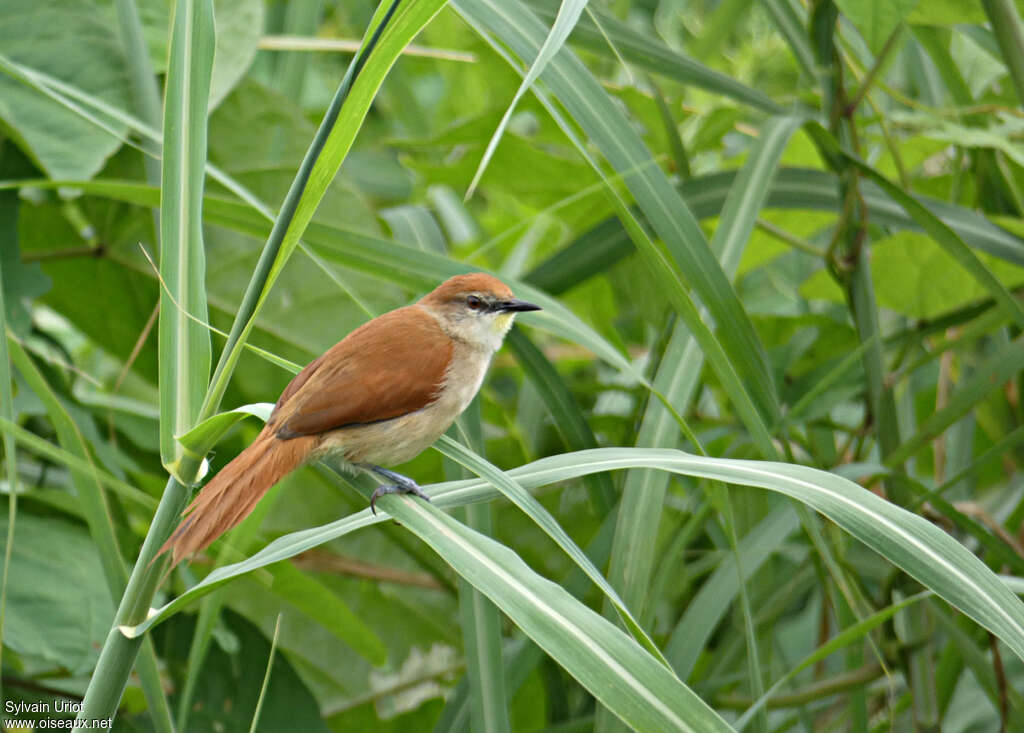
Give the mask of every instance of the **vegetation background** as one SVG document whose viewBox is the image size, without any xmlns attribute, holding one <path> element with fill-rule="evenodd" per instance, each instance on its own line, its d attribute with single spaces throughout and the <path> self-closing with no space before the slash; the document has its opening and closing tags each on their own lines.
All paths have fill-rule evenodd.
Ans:
<svg viewBox="0 0 1024 733">
<path fill-rule="evenodd" d="M 83 698 L 118 705 L 117 730 L 551 731 L 636 730 L 967 731 L 1024 730 L 1024 607 L 1009 590 L 1024 591 L 1024 335 L 1024 135 L 1021 5 L 1008 0 L 464 0 L 403 0 L 349 94 L 312 178 L 282 203 L 366 29 L 380 23 L 388 3 L 289 0 L 79 0 L 5 0 L 0 5 L 0 286 L 7 337 L 0 349 L 0 421 L 4 445 L 2 697 L 13 704 Z M 474 405 L 448 440 L 401 469 L 438 496 L 431 506 L 388 496 L 380 504 L 402 523 L 367 515 L 368 483 L 349 484 L 323 466 L 303 468 L 270 493 L 250 520 L 162 584 L 153 600 L 130 584 L 118 620 L 135 627 L 153 607 L 195 588 L 156 618 L 142 647 L 108 631 L 147 532 L 166 531 L 207 448 L 214 472 L 256 434 L 260 421 L 233 413 L 188 430 L 218 410 L 273 401 L 294 371 L 369 317 L 405 303 L 465 268 L 493 270 L 547 310 L 521 318 Z M 254 310 L 247 293 L 265 294 L 250 329 L 227 343 L 251 346 L 211 380 L 211 362 Z M 277 209 L 285 245 L 261 257 Z M 485 167 L 485 150 L 507 115 L 507 125 Z"/>
</svg>

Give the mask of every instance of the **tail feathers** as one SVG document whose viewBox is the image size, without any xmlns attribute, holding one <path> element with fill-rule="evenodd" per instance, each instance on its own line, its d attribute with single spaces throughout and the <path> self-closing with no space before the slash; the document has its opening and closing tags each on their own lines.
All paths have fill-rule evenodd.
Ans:
<svg viewBox="0 0 1024 733">
<path fill-rule="evenodd" d="M 255 441 L 217 474 L 200 492 L 186 509 L 182 521 L 158 553 L 170 550 L 172 554 L 172 568 L 183 559 L 204 549 L 221 535 L 237 525 L 250 514 L 259 500 L 279 480 L 303 463 L 312 448 L 313 438 L 307 437 L 280 441 L 271 431 L 263 430 Z"/>
</svg>

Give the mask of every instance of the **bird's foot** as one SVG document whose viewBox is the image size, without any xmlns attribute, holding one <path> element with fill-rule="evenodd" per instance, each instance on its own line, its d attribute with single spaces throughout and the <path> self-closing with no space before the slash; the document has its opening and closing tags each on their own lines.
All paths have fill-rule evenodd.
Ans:
<svg viewBox="0 0 1024 733">
<path fill-rule="evenodd" d="M 430 498 L 412 479 L 384 468 L 373 465 L 364 465 L 365 468 L 394 483 L 380 486 L 375 490 L 370 499 L 370 508 L 374 515 L 376 514 L 375 503 L 380 496 L 397 493 L 413 494 L 429 502 Z"/>
</svg>

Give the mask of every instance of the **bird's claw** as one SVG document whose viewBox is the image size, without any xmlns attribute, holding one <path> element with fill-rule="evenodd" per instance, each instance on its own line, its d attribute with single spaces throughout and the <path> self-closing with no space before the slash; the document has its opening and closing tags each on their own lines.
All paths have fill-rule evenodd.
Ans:
<svg viewBox="0 0 1024 733">
<path fill-rule="evenodd" d="M 373 514 L 376 515 L 375 502 L 380 496 L 397 493 L 410 494 L 417 496 L 429 502 L 431 501 L 430 496 L 423 492 L 416 483 L 406 478 L 406 482 L 378 486 L 371 496 L 370 501 L 370 507 Z"/>
</svg>

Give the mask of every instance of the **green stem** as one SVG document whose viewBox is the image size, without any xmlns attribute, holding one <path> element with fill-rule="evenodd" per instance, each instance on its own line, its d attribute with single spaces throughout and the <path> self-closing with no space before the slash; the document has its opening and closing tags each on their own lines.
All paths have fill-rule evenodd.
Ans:
<svg viewBox="0 0 1024 733">
<path fill-rule="evenodd" d="M 2 575 L 0 579 L 0 637 L 2 639 L 6 614 L 6 596 L 8 577 L 12 556 L 17 508 L 17 474 L 15 440 L 12 433 L 5 431 L 3 444 L 8 484 L 8 519 Z M 7 343 L 6 308 L 4 299 L 3 270 L 0 266 L 0 416 L 12 423 L 14 419 L 13 402 L 12 375 Z M 4 705 L 2 682 L 0 682 L 0 706 Z M 0 710 L 0 719 L 6 722 L 7 718 L 5 710 Z M 2 645 L 0 645 L 0 659 L 2 659 Z"/>
<path fill-rule="evenodd" d="M 162 578 L 166 560 L 156 558 L 157 552 L 178 521 L 190 493 L 188 486 L 170 477 L 117 611 L 114 624 L 105 642 L 84 699 L 78 722 L 111 718 L 115 713 L 144 637 L 129 639 L 120 632 L 119 626 L 139 624 L 146 617 L 156 588 Z M 394 0 L 366 45 L 354 58 L 301 165 L 249 284 L 197 418 L 199 423 L 216 412 L 255 317 L 274 262 L 311 172 L 355 80 L 401 1 Z M 200 466 L 199 461 L 185 456 L 177 469 L 182 477 L 196 477 Z"/>
<path fill-rule="evenodd" d="M 804 706 L 810 703 L 852 690 L 862 689 L 864 685 L 882 677 L 884 673 L 882 666 L 876 663 L 871 663 L 851 672 L 836 675 L 828 679 L 788 693 L 774 695 L 765 703 L 768 708 L 783 708 Z M 743 710 L 749 708 L 756 700 L 745 696 L 732 694 L 715 697 L 712 704 L 719 708 Z"/>
<path fill-rule="evenodd" d="M 177 521 L 189 495 L 189 490 L 171 476 L 168 482 L 115 615 L 115 621 L 105 642 L 85 695 L 78 722 L 112 718 L 115 713 L 127 682 L 128 677 L 144 637 L 130 638 L 121 633 L 120 626 L 140 623 L 146 617 L 155 588 L 161 576 L 165 561 L 153 562 L 160 547 Z"/>
</svg>

